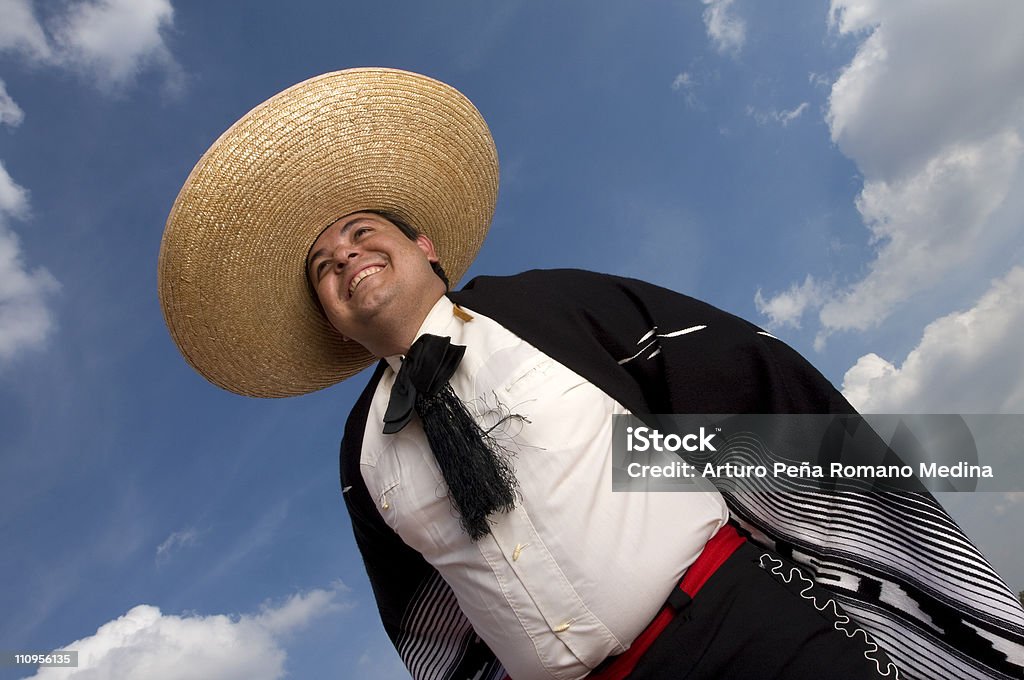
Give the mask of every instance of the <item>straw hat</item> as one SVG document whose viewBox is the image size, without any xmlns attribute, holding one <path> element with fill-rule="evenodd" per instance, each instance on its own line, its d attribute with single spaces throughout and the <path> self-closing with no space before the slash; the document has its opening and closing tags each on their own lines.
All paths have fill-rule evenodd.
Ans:
<svg viewBox="0 0 1024 680">
<path fill-rule="evenodd" d="M 452 87 L 419 74 L 385 68 L 360 68 L 324 74 L 293 86 L 256 107 L 226 131 L 201 158 L 186 181 L 171 210 L 161 244 L 158 267 L 159 297 L 170 333 L 186 360 L 209 381 L 235 393 L 259 397 L 283 397 L 308 393 L 341 381 L 369 365 L 374 358 L 356 342 L 345 342 L 328 323 L 312 297 L 305 273 L 305 256 L 321 230 L 348 213 L 366 210 L 390 211 L 430 237 L 453 284 L 464 274 L 482 244 L 494 212 L 498 185 L 498 155 L 486 124 L 471 102 Z"/>
</svg>

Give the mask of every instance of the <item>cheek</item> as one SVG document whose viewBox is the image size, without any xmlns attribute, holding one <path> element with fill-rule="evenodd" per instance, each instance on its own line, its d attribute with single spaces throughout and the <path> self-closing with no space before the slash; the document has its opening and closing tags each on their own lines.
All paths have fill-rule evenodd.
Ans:
<svg viewBox="0 0 1024 680">
<path fill-rule="evenodd" d="M 346 319 L 339 309 L 328 307 L 324 307 L 325 312 L 325 316 L 328 322 L 335 331 L 344 337 L 345 335 Z"/>
<path fill-rule="evenodd" d="M 332 325 L 336 327 L 339 316 L 340 308 L 339 310 L 340 302 L 337 295 L 337 285 L 331 280 L 331 277 L 324 277 L 315 289 L 317 301 L 321 310 Z"/>
<path fill-rule="evenodd" d="M 322 305 L 329 304 L 338 299 L 339 289 L 342 284 L 342 277 L 332 270 L 324 274 L 315 289 Z"/>
<path fill-rule="evenodd" d="M 322 311 L 326 311 L 326 307 L 325 303 L 326 297 L 326 285 L 321 281 L 311 286 L 316 300 Z"/>
</svg>

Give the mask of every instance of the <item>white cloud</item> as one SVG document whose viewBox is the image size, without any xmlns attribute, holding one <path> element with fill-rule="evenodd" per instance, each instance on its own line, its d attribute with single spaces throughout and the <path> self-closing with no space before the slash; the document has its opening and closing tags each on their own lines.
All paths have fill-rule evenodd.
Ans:
<svg viewBox="0 0 1024 680">
<path fill-rule="evenodd" d="M 86 0 L 60 5 L 58 10 L 42 22 L 37 19 L 28 0 L 0 0 L 0 15 L 4 20 L 0 25 L 0 51 L 13 51 L 25 57 L 32 63 L 65 68 L 86 77 L 104 91 L 117 92 L 132 84 L 143 70 L 154 67 L 163 72 L 165 90 L 173 93 L 181 89 L 184 74 L 164 41 L 164 34 L 173 26 L 173 10 L 170 0 Z"/>
<path fill-rule="evenodd" d="M 706 7 L 703 14 L 703 18 L 708 36 L 719 53 L 737 55 L 746 41 L 746 24 L 743 19 L 736 15 L 733 6 L 735 0 L 702 0 Z"/>
<path fill-rule="evenodd" d="M 918 344 L 906 357 L 899 366 L 873 353 L 863 356 L 845 373 L 842 391 L 854 406 L 864 412 L 912 413 L 947 412 L 976 413 L 1024 413 L 1024 364 L 1021 360 L 1020 331 L 1024 326 L 1024 267 L 1015 267 L 1005 277 L 996 281 L 972 308 L 942 317 L 927 325 Z"/>
<path fill-rule="evenodd" d="M 172 552 L 184 547 L 195 545 L 198 537 L 198 531 L 194 528 L 190 527 L 181 531 L 174 532 L 156 548 L 156 561 L 161 562 L 166 561 L 170 556 Z"/>
<path fill-rule="evenodd" d="M 1016 220 L 990 220 L 1016 185 L 1020 189 L 1024 179 L 1020 173 L 1020 161 L 1024 144 L 1016 131 L 1008 131 L 976 144 L 951 146 L 928 162 L 919 172 L 895 182 L 867 180 L 857 200 L 857 207 L 870 230 L 872 242 L 879 244 L 867 275 L 823 306 L 820 317 L 826 333 L 849 329 L 864 330 L 878 325 L 911 296 L 934 286 L 958 268 L 967 268 L 1015 237 L 1019 228 Z"/>
<path fill-rule="evenodd" d="M 48 296 L 58 290 L 59 285 L 50 273 L 41 267 L 30 271 L 24 263 L 18 238 L 8 227 L 8 217 L 24 219 L 27 215 L 29 208 L 27 193 L 24 188 L 16 184 L 0 162 L 0 362 L 8 361 L 22 350 L 37 347 L 43 343 L 54 327 L 53 315 L 47 305 Z"/>
<path fill-rule="evenodd" d="M 671 88 L 674 90 L 681 90 L 679 89 L 687 90 L 692 88 L 695 86 L 695 82 L 692 76 L 689 72 L 680 72 L 673 81 Z"/>
<path fill-rule="evenodd" d="M 833 141 L 871 178 L 887 181 L 915 172 L 951 144 L 972 144 L 1008 129 L 1021 129 L 1024 89 L 1024 41 L 1019 40 L 1019 27 L 1024 24 L 1024 4 L 1016 0 L 975 0 L 967 4 L 956 0 L 905 0 L 901 2 L 881 2 L 877 0 L 831 0 L 830 23 L 841 35 L 867 35 L 850 63 L 832 86 L 828 116 Z"/>
<path fill-rule="evenodd" d="M 809 104 L 808 102 L 803 102 L 792 110 L 786 111 L 778 112 L 778 120 L 783 126 L 787 126 L 792 121 L 800 117 L 803 112 L 808 108 Z"/>
<path fill-rule="evenodd" d="M 262 605 L 260 613 L 252 617 L 252 620 L 275 635 L 284 635 L 303 627 L 311 620 L 325 613 L 352 609 L 353 603 L 336 602 L 338 595 L 350 593 L 350 589 L 339 580 L 333 583 L 330 590 L 316 589 L 308 592 L 295 594 L 289 598 L 281 605 L 276 607 L 267 602 Z"/>
<path fill-rule="evenodd" d="M 1001 495 L 1002 501 L 996 504 L 992 511 L 997 515 L 1003 515 L 1012 510 L 1019 504 L 1024 504 L 1024 492 L 1018 491 L 1014 492 L 1006 492 Z"/>
<path fill-rule="evenodd" d="M 832 85 L 826 116 L 833 141 L 844 154 L 855 161 L 865 180 L 856 203 L 876 251 L 860 279 L 834 291 L 821 307 L 818 348 L 832 332 L 875 328 L 901 306 L 956 274 L 963 276 L 985 270 L 985 264 L 1002 251 L 1019 245 L 1019 222 L 1001 213 L 1009 198 L 1024 191 L 1024 42 L 1018 39 L 1019 26 L 1024 24 L 1024 4 L 1016 0 L 979 0 L 972 2 L 912 0 L 896 3 L 877 0 L 831 0 L 830 26 L 841 35 L 862 37 L 855 56 Z"/>
<path fill-rule="evenodd" d="M 4 20 L 0 24 L 0 51 L 11 51 L 20 52 L 33 59 L 46 61 L 51 58 L 51 49 L 42 27 L 39 23 L 34 14 L 30 0 L 0 0 L 0 16 Z"/>
<path fill-rule="evenodd" d="M 697 81 L 689 71 L 685 71 L 678 74 L 673 81 L 671 85 L 671 89 L 682 93 L 688 106 L 692 108 L 698 105 L 696 91 Z"/>
<path fill-rule="evenodd" d="M 10 96 L 7 91 L 4 81 L 0 79 L 0 125 L 8 125 L 14 127 L 18 126 L 22 121 L 24 117 L 23 112 L 14 100 Z"/>
<path fill-rule="evenodd" d="M 26 218 L 29 210 L 28 193 L 24 188 L 15 183 L 0 161 L 0 219 L 4 216 L 10 216 L 22 219 Z"/>
<path fill-rule="evenodd" d="M 755 295 L 755 304 L 758 311 L 769 317 L 769 325 L 773 327 L 790 326 L 799 328 L 802 316 L 808 309 L 819 307 L 829 288 L 824 284 L 815 280 L 811 275 L 807 275 L 803 284 L 793 284 L 788 290 L 778 294 L 769 299 L 764 298 L 759 288 Z"/>
<path fill-rule="evenodd" d="M 282 640 L 320 616 L 350 608 L 350 604 L 339 600 L 339 596 L 348 590 L 339 580 L 328 590 L 319 589 L 294 595 L 277 607 L 265 605 L 259 613 L 238 616 L 216 615 L 204 616 L 163 614 L 158 608 L 148 605 L 138 605 L 122 616 L 101 626 L 94 635 L 63 645 L 60 649 L 77 651 L 79 667 L 75 668 L 42 667 L 29 680 L 185 680 L 276 680 L 285 677 L 286 652 L 282 645 Z"/>
<path fill-rule="evenodd" d="M 173 93 L 180 90 L 183 80 L 182 71 L 164 42 L 162 34 L 172 27 L 173 10 L 169 0 L 88 0 L 56 5 L 55 13 L 41 24 L 28 0 L 0 0 L 0 52 L 14 52 L 34 64 L 65 68 L 86 77 L 103 91 L 118 92 L 131 84 L 144 69 L 155 66 L 164 73 L 164 92 Z M 22 350 L 40 345 L 54 328 L 54 318 L 47 305 L 47 297 L 59 288 L 53 276 L 43 268 L 29 269 L 23 260 L 20 243 L 9 224 L 10 217 L 24 219 L 28 212 L 27 191 L 15 183 L 0 162 L 0 361 L 8 361 Z M 7 92 L 5 83 L 0 79 L 0 125 L 18 126 L 25 114 Z M 44 23 L 51 29 L 48 36 Z"/>
<path fill-rule="evenodd" d="M 791 110 L 781 110 L 760 111 L 749 105 L 746 110 L 747 115 L 755 119 L 758 125 L 763 126 L 771 122 L 779 124 L 786 128 L 792 122 L 801 116 L 809 106 L 809 102 L 803 102 Z"/>
<path fill-rule="evenodd" d="M 825 74 L 814 72 L 809 72 L 808 77 L 808 83 L 818 88 L 831 88 L 832 82 L 831 78 Z"/>
<path fill-rule="evenodd" d="M 173 9 L 169 0 L 97 0 L 71 5 L 66 14 L 54 20 L 54 38 L 65 65 L 75 70 L 97 76 L 101 87 L 117 90 L 131 84 L 142 69 L 151 65 L 160 66 L 167 78 L 165 85 L 173 91 L 181 87 L 182 72 L 164 42 L 162 33 L 172 27 Z"/>
</svg>

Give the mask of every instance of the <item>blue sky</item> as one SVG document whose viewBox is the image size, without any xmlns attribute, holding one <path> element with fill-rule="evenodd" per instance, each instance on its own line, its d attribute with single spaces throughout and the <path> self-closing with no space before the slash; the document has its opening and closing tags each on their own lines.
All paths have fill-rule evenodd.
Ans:
<svg viewBox="0 0 1024 680">
<path fill-rule="evenodd" d="M 468 276 L 568 265 L 632 276 L 687 292 L 761 324 L 799 349 L 861 409 L 870 412 L 1024 412 L 1024 372 L 1019 337 L 1024 329 L 1024 45 L 1017 36 L 1024 8 L 1017 0 L 798 1 L 694 0 L 671 2 L 301 2 L 191 3 L 168 0 L 0 0 L 0 583 L 0 649 L 75 648 L 92 657 L 97 676 L 41 671 L 32 678 L 132 677 L 114 669 L 153 664 L 152 678 L 406 678 L 380 627 L 338 490 L 337 447 L 346 414 L 367 375 L 303 398 L 265 401 L 236 397 L 206 383 L 183 362 L 167 333 L 156 297 L 156 257 L 167 212 L 192 165 L 221 132 L 253 106 L 287 86 L 321 72 L 375 64 L 418 71 L 451 83 L 471 98 L 491 125 L 503 167 L 499 203 L 490 235 Z M 1024 589 L 1024 564 L 1011 540 L 1024 517 L 1024 493 L 947 495 L 944 501 L 1014 589 Z M 5 667 L 0 679 L 31 675 Z"/>
</svg>

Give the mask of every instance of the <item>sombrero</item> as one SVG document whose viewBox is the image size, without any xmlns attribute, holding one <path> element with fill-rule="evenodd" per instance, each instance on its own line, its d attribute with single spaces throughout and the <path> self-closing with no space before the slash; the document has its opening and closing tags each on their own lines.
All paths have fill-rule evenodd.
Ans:
<svg viewBox="0 0 1024 680">
<path fill-rule="evenodd" d="M 312 297 L 305 276 L 305 256 L 319 232 L 344 215 L 363 210 L 388 211 L 429 236 L 452 283 L 464 274 L 482 244 L 494 212 L 498 186 L 498 162 L 494 143 L 484 120 L 471 102 L 454 88 L 424 75 L 386 68 L 359 68 L 324 74 L 293 86 L 253 109 L 221 135 L 192 170 L 170 211 L 157 263 L 159 297 L 170 334 L 188 362 L 209 381 L 232 392 L 254 397 L 283 397 L 303 394 L 335 384 L 368 366 L 374 358 L 356 342 L 346 342 L 332 329 Z"/>
</svg>

